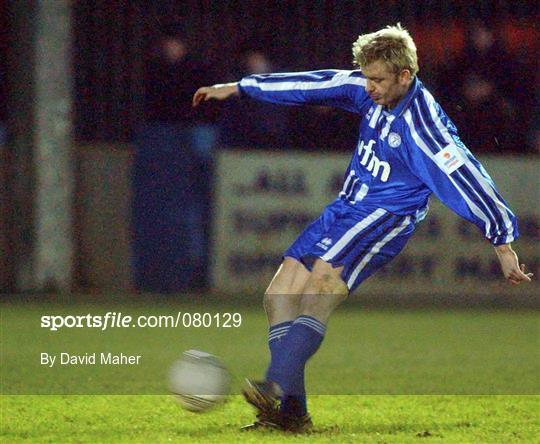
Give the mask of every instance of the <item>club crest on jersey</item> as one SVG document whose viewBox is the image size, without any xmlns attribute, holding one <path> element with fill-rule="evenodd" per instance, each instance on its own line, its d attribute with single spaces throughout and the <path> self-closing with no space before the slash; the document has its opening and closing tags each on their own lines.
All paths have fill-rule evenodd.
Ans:
<svg viewBox="0 0 540 444">
<path fill-rule="evenodd" d="M 371 173 L 373 177 L 378 177 L 380 174 L 380 180 L 383 182 L 387 182 L 391 171 L 390 163 L 380 160 L 375 154 L 373 147 L 375 140 L 370 140 L 366 145 L 362 140 L 358 146 L 358 154 L 360 163 Z"/>
<path fill-rule="evenodd" d="M 393 148 L 397 148 L 401 143 L 401 139 L 400 135 L 394 132 L 391 132 L 388 136 L 388 144 Z"/>
</svg>

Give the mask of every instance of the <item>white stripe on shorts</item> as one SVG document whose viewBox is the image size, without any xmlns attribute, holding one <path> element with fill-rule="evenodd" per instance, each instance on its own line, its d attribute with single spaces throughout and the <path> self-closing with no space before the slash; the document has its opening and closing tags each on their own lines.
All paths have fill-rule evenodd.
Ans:
<svg viewBox="0 0 540 444">
<path fill-rule="evenodd" d="M 367 253 L 359 264 L 355 269 L 351 275 L 347 283 L 348 288 L 352 288 L 353 285 L 358 275 L 365 267 L 369 263 L 373 256 L 380 252 L 381 248 L 389 242 L 408 226 L 410 222 L 410 216 L 407 216 L 404 220 L 399 226 L 395 228 L 381 240 L 375 244 L 371 250 Z"/>
<path fill-rule="evenodd" d="M 387 213 L 387 210 L 379 208 L 356 224 L 345 233 L 334 246 L 327 251 L 321 258 L 323 261 L 328 261 L 335 257 L 342 249 L 346 247 L 349 242 L 361 231 Z"/>
</svg>

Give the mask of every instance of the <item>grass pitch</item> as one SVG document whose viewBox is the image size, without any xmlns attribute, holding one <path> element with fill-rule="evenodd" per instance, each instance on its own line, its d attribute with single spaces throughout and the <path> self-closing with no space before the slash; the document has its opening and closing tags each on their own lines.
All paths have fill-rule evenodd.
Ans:
<svg viewBox="0 0 540 444">
<path fill-rule="evenodd" d="M 364 310 L 346 303 L 332 318 L 321 351 L 309 362 L 307 376 L 310 408 L 315 426 L 311 435 L 291 436 L 273 432 L 239 433 L 239 427 L 253 420 L 253 410 L 236 394 L 227 403 L 203 415 L 183 411 L 166 391 L 166 369 L 184 349 L 197 348 L 219 355 L 230 368 L 236 380 L 235 393 L 243 376 L 255 377 L 263 373 L 268 359 L 265 318 L 260 307 L 197 304 L 98 304 L 2 304 L 1 432 L 0 441 L 5 442 L 315 442 L 387 443 L 402 442 L 539 442 L 540 403 L 539 390 L 540 359 L 538 313 L 533 311 Z M 135 315 L 183 312 L 240 312 L 243 318 L 242 327 L 234 329 L 208 328 L 113 329 L 104 331 L 88 329 L 67 329 L 51 332 L 39 327 L 40 316 L 47 314 L 66 314 L 105 313 L 111 309 Z M 140 366 L 79 366 L 46 368 L 39 363 L 40 352 L 90 353 L 105 350 L 143 354 Z"/>
<path fill-rule="evenodd" d="M 400 396 L 318 395 L 309 400 L 315 426 L 311 434 L 298 436 L 268 431 L 239 432 L 239 427 L 253 420 L 252 410 L 236 395 L 228 403 L 210 412 L 195 414 L 181 410 L 172 397 L 141 395 L 118 396 L 96 395 L 58 396 L 3 396 L 2 401 L 2 435 L 5 442 L 112 442 L 245 443 L 305 442 L 326 443 L 410 443 L 427 442 L 464 443 L 539 442 L 538 416 L 539 398 L 534 396 Z"/>
</svg>

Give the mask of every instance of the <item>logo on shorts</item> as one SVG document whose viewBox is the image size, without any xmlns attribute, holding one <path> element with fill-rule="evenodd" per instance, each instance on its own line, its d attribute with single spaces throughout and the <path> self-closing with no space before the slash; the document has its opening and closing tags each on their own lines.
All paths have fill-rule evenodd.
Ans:
<svg viewBox="0 0 540 444">
<path fill-rule="evenodd" d="M 400 135 L 394 132 L 391 132 L 388 136 L 388 142 L 390 146 L 394 148 L 398 147 L 401 143 L 401 139 Z"/>
<path fill-rule="evenodd" d="M 325 238 L 324 238 L 319 242 L 316 245 L 325 250 L 329 250 L 328 249 L 332 244 L 332 239 L 331 239 L 327 237 Z"/>
</svg>

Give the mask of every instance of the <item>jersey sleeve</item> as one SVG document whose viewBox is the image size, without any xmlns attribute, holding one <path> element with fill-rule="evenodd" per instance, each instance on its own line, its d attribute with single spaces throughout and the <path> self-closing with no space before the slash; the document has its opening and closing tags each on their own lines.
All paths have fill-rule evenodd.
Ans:
<svg viewBox="0 0 540 444">
<path fill-rule="evenodd" d="M 480 228 L 486 238 L 494 245 L 500 245 L 510 243 L 518 237 L 517 219 L 497 190 L 493 181 L 481 164 L 460 140 L 454 125 L 446 116 L 438 113 L 437 105 L 419 102 L 404 113 L 406 125 L 407 145 L 403 158 L 413 172 L 446 206 L 465 219 L 473 223 Z M 428 107 L 422 112 L 421 107 Z"/>
<path fill-rule="evenodd" d="M 243 78 L 238 85 L 241 93 L 258 100 L 284 105 L 297 105 L 308 104 L 337 107 L 355 113 L 362 113 L 369 98 L 365 90 L 366 80 L 360 71 L 332 70 L 324 70 L 322 71 L 253 75 Z"/>
</svg>

